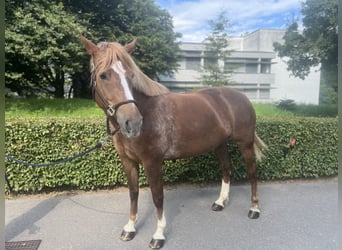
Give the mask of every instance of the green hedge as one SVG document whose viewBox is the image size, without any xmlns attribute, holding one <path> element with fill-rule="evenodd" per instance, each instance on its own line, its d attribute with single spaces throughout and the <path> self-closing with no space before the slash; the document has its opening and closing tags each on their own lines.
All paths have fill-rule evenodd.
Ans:
<svg viewBox="0 0 342 250">
<path fill-rule="evenodd" d="M 329 118 L 302 118 L 280 119 L 259 119 L 257 125 L 258 134 L 270 148 L 265 153 L 265 159 L 258 166 L 259 179 L 266 180 L 330 176 L 337 175 L 337 119 Z M 66 119 L 12 119 L 6 120 L 6 153 L 24 161 L 35 163 L 46 163 L 62 159 L 83 151 L 95 145 L 97 141 L 105 136 L 105 130 L 104 119 Z M 72 162 L 50 167 L 29 167 L 17 164 L 6 159 L 6 173 L 15 191 L 20 192 L 32 192 L 73 189 L 88 190 L 102 188 L 110 188 L 127 184 L 120 161 L 111 143 L 104 147 Z M 211 152 L 203 156 L 174 161 L 165 161 L 164 166 L 164 179 L 166 183 L 183 182 L 201 183 L 221 180 L 221 175 L 216 159 Z M 246 180 L 245 166 L 236 147 L 232 145 L 227 148 L 231 152 L 234 167 L 231 177 L 235 180 Z M 147 180 L 141 170 L 140 185 L 147 185 Z M 290 137 L 297 141 L 295 146 L 290 146 Z"/>
</svg>

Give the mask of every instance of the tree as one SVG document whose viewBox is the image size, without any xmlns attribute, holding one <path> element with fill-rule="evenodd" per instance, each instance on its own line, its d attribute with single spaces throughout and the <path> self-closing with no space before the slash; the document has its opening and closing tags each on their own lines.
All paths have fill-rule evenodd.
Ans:
<svg viewBox="0 0 342 250">
<path fill-rule="evenodd" d="M 31 1 L 16 1 L 6 0 L 6 13 L 5 17 L 6 25 L 5 42 L 6 64 L 6 87 L 22 95 L 35 96 L 45 93 L 49 95 L 53 94 L 54 97 L 63 98 L 65 84 L 73 73 L 81 70 L 81 63 L 83 52 L 78 36 L 85 30 L 76 17 L 65 11 L 63 4 L 46 1 L 35 0 Z"/>
<path fill-rule="evenodd" d="M 136 37 L 138 38 L 138 43 L 136 48 L 132 55 L 143 72 L 152 78 L 158 80 L 158 75 L 168 75 L 178 68 L 177 64 L 179 47 L 176 41 L 180 34 L 173 32 L 172 18 L 169 13 L 162 9 L 151 0 L 142 1 L 136 0 L 92 0 L 76 1 L 64 0 L 65 6 L 71 11 L 78 14 L 80 19 L 88 16 L 90 25 L 86 35 L 94 41 L 116 41 L 124 44 L 129 42 Z M 86 88 L 84 80 L 80 82 L 81 76 L 74 78 L 73 85 L 76 90 L 81 90 Z"/>
<path fill-rule="evenodd" d="M 303 79 L 310 73 L 311 67 L 321 65 L 321 80 L 320 103 L 332 102 L 336 104 L 337 96 L 337 71 L 338 39 L 337 16 L 338 6 L 336 0 L 326 0 L 322 1 L 314 0 L 308 0 L 303 3 L 301 12 L 303 16 L 303 24 L 304 28 L 301 33 L 298 29 L 298 23 L 294 22 L 289 25 L 284 36 L 284 44 L 276 43 L 274 45 L 275 51 L 277 51 L 280 57 L 285 57 L 287 61 L 288 69 L 294 76 Z"/>
<path fill-rule="evenodd" d="M 210 25 L 211 31 L 207 37 L 204 42 L 205 46 L 204 57 L 204 64 L 200 71 L 201 73 L 201 80 L 202 84 L 212 86 L 221 86 L 229 84 L 230 80 L 230 75 L 232 70 L 225 65 L 222 65 L 227 57 L 230 55 L 231 51 L 227 49 L 229 44 L 228 41 L 228 29 L 230 28 L 230 24 L 225 11 L 221 11 L 215 20 L 209 20 L 208 23 Z"/>
<path fill-rule="evenodd" d="M 173 32 L 172 18 L 166 11 L 162 10 L 151 0 L 142 1 L 136 0 L 90 0 L 78 1 L 66 0 L 62 1 L 34 0 L 30 1 L 24 0 L 6 0 L 6 12 L 5 16 L 6 26 L 5 40 L 6 64 L 6 87 L 22 95 L 39 95 L 43 93 L 57 97 L 64 97 L 64 84 L 69 84 L 73 89 L 75 97 L 91 97 L 89 86 L 89 60 L 79 39 L 80 34 L 84 34 L 93 41 L 116 41 L 124 44 L 138 37 L 138 45 L 133 55 L 141 69 L 151 77 L 156 79 L 159 74 L 169 74 L 177 68 L 178 46 L 176 39 L 181 35 Z"/>
<path fill-rule="evenodd" d="M 153 0 L 147 0 L 143 1 L 137 0 L 132 0 L 123 2 L 118 8 L 119 16 L 126 17 L 128 23 L 124 23 L 126 27 L 121 29 L 126 32 L 126 37 L 138 37 L 138 45 L 136 51 L 132 54 L 136 59 L 139 66 L 145 74 L 154 79 L 158 79 L 158 75 L 162 74 L 166 75 L 170 75 L 174 70 L 178 68 L 178 57 L 179 47 L 176 41 L 181 35 L 173 32 L 173 27 L 172 18 L 169 13 L 155 4 Z M 123 36 L 126 39 L 122 42 L 130 41 Z"/>
</svg>

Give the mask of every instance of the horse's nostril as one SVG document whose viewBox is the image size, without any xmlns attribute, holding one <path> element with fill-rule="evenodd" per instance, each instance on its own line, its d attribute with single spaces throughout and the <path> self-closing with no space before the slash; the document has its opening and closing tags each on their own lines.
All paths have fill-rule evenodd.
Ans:
<svg viewBox="0 0 342 250">
<path fill-rule="evenodd" d="M 134 137 L 136 137 L 140 135 L 142 124 L 142 119 L 138 118 L 126 119 L 128 118 L 121 120 L 121 123 L 119 119 L 118 122 L 120 126 L 120 129 L 123 134 L 124 135 L 129 138 Z"/>
<path fill-rule="evenodd" d="M 126 130 L 129 134 L 132 130 L 132 127 L 130 119 L 129 121 L 128 119 L 125 123 Z"/>
</svg>

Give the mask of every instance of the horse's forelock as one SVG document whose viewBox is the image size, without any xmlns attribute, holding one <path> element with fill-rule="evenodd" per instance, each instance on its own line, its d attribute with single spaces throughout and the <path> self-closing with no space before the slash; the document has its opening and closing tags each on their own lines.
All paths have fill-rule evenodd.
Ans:
<svg viewBox="0 0 342 250">
<path fill-rule="evenodd" d="M 99 73 L 109 68 L 115 63 L 119 60 L 123 63 L 126 67 L 131 67 L 132 63 L 131 59 L 127 52 L 126 53 L 125 48 L 118 43 L 112 42 L 111 43 L 107 42 L 100 42 L 100 43 L 96 45 L 100 48 L 99 52 L 94 56 L 96 57 L 92 59 L 94 65 L 93 70 L 97 73 Z M 129 68 L 128 71 L 132 70 L 133 69 Z"/>
</svg>

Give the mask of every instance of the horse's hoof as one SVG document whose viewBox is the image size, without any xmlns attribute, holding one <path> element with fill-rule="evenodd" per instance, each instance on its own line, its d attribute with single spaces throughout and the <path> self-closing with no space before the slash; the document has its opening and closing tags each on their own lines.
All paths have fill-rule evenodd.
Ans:
<svg viewBox="0 0 342 250">
<path fill-rule="evenodd" d="M 161 239 L 153 239 L 152 237 L 151 243 L 150 241 L 149 247 L 153 249 L 159 249 L 163 247 L 165 240 Z"/>
<path fill-rule="evenodd" d="M 129 241 L 133 239 L 135 237 L 136 233 L 137 232 L 126 232 L 124 229 L 121 234 L 120 239 L 124 241 Z"/>
<path fill-rule="evenodd" d="M 260 210 L 258 209 L 250 209 L 248 215 L 249 218 L 251 219 L 255 219 L 259 218 L 260 214 Z"/>
<path fill-rule="evenodd" d="M 224 207 L 224 206 L 216 204 L 217 203 L 213 203 L 212 207 L 210 208 L 214 211 L 222 211 Z"/>
</svg>

